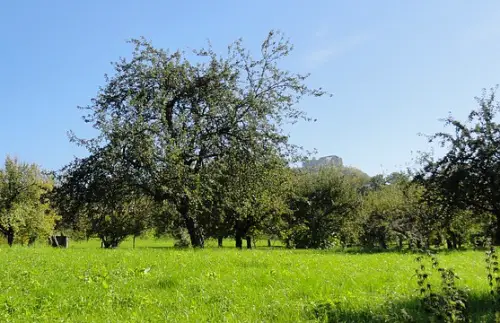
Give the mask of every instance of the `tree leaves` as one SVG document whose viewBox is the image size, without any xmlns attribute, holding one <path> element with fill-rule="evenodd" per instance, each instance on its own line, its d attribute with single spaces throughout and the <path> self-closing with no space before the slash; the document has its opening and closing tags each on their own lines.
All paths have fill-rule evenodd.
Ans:
<svg viewBox="0 0 500 323">
<path fill-rule="evenodd" d="M 497 228 L 496 243 L 500 243 L 500 124 L 495 121 L 496 114 L 500 108 L 495 96 L 497 87 L 488 92 L 484 91 L 482 97 L 476 98 L 479 107 L 471 112 L 466 123 L 462 123 L 450 116 L 445 120 L 445 124 L 454 127 L 454 133 L 447 133 L 441 132 L 429 137 L 430 142 L 438 141 L 444 146 L 448 146 L 448 150 L 444 156 L 436 160 L 427 157 L 423 159 L 423 169 L 415 179 L 425 184 L 428 189 L 427 199 L 439 198 L 441 203 L 446 203 L 449 208 L 470 209 L 480 213 L 493 213 L 497 219 Z"/>
<path fill-rule="evenodd" d="M 18 236 L 18 241 L 23 242 L 32 241 L 38 237 L 45 237 L 51 234 L 55 223 L 58 218 L 49 205 L 46 196 L 52 189 L 52 179 L 44 174 L 37 165 L 19 162 L 16 158 L 6 157 L 4 169 L 0 169 L 0 232 L 7 237 L 11 237 Z"/>
<path fill-rule="evenodd" d="M 215 189 L 226 175 L 217 170 L 223 168 L 225 163 L 237 156 L 239 163 L 258 163 L 266 156 L 292 157 L 296 148 L 289 143 L 281 128 L 284 123 L 306 117 L 305 113 L 297 108 L 296 104 L 306 95 L 321 96 L 327 93 L 320 89 L 311 89 L 304 82 L 308 76 L 291 73 L 279 67 L 279 61 L 290 53 L 291 46 L 281 33 L 272 31 L 262 44 L 260 57 L 254 59 L 239 40 L 233 43 L 225 56 L 218 55 L 211 47 L 193 52 L 201 62 L 191 63 L 182 51 L 172 53 L 155 47 L 143 38 L 129 41 L 135 46 L 131 59 L 121 59 L 114 64 L 115 74 L 106 78 L 106 82 L 89 106 L 83 107 L 88 113 L 84 118 L 98 131 L 98 136 L 89 140 L 82 140 L 73 135 L 72 140 L 86 147 L 92 155 L 88 158 L 105 158 L 104 164 L 114 166 L 109 171 L 110 176 L 118 181 L 123 181 L 127 186 L 139 189 L 158 203 L 162 203 L 167 200 L 174 205 L 189 231 L 193 245 L 203 246 L 203 232 L 200 215 L 206 213 L 207 202 L 214 200 L 217 193 Z M 86 167 L 83 171 L 91 174 L 96 169 Z M 247 176 L 232 172 L 233 176 Z M 240 165 L 234 169 L 244 170 Z M 265 180 L 255 182 L 263 184 Z"/>
</svg>

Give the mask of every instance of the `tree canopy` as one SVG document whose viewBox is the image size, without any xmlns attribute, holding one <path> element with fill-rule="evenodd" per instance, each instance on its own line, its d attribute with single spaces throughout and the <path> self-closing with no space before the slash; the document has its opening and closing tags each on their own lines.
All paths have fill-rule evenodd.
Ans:
<svg viewBox="0 0 500 323">
<path fill-rule="evenodd" d="M 0 231 L 7 239 L 9 245 L 12 245 L 16 239 L 21 242 L 27 242 L 31 243 L 39 237 L 46 237 L 51 234 L 56 220 L 58 218 L 51 208 L 46 194 L 52 190 L 53 182 L 51 178 L 43 173 L 39 167 L 35 164 L 22 163 L 17 159 L 8 156 L 5 161 L 4 168 L 0 170 Z"/>
<path fill-rule="evenodd" d="M 279 62 L 291 51 L 291 44 L 279 33 L 271 31 L 262 44 L 258 58 L 253 58 L 239 40 L 229 46 L 227 56 L 219 56 L 210 48 L 193 51 L 200 62 L 192 64 L 180 50 L 173 53 L 153 47 L 151 43 L 143 39 L 130 41 L 135 47 L 131 60 L 122 59 L 115 64 L 115 75 L 106 78 L 106 83 L 89 106 L 83 107 L 88 113 L 84 119 L 98 131 L 98 136 L 89 140 L 73 139 L 87 148 L 92 156 L 105 156 L 104 164 L 113 165 L 110 176 L 140 190 L 158 203 L 168 202 L 172 204 L 186 226 L 193 246 L 204 247 L 204 236 L 199 217 L 199 194 L 203 193 L 203 198 L 210 200 L 219 175 L 216 166 L 226 163 L 229 156 L 237 156 L 239 163 L 252 163 L 269 154 L 275 154 L 283 158 L 290 158 L 294 148 L 282 130 L 284 123 L 307 117 L 296 105 L 303 96 L 321 96 L 326 94 L 322 89 L 310 89 L 304 82 L 308 76 L 293 73 L 280 69 Z"/>
<path fill-rule="evenodd" d="M 462 122 L 450 116 L 444 120 L 445 124 L 453 128 L 453 133 L 439 132 L 429 138 L 430 142 L 437 141 L 448 149 L 442 158 L 435 159 L 428 155 L 424 156 L 423 163 L 423 168 L 416 178 L 426 185 L 429 193 L 427 197 L 448 207 L 454 209 L 470 210 L 477 214 L 489 213 L 495 216 L 495 243 L 500 245 L 500 124 L 496 122 L 496 115 L 500 108 L 500 104 L 496 100 L 496 87 L 488 92 L 484 91 L 481 97 L 476 98 L 479 106 L 469 114 L 467 122 Z"/>
</svg>

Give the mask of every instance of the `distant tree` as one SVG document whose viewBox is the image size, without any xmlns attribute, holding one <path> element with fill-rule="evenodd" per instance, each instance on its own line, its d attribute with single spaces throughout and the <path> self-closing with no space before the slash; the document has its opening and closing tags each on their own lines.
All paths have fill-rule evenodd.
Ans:
<svg viewBox="0 0 500 323">
<path fill-rule="evenodd" d="M 58 218 L 51 208 L 46 196 L 51 191 L 53 184 L 52 179 L 48 176 L 42 173 L 41 169 L 35 164 L 29 164 L 20 162 L 14 158 L 6 157 L 4 169 L 0 169 L 0 231 L 7 239 L 9 245 L 12 246 L 16 238 L 19 242 L 25 242 L 32 243 L 36 238 L 49 236 L 52 232 L 55 222 Z"/>
<path fill-rule="evenodd" d="M 314 172 L 303 171 L 297 172 L 295 185 L 296 189 L 295 194 L 291 201 L 291 209 L 293 213 L 288 217 L 289 231 L 289 236 L 287 240 L 297 248 L 328 248 L 338 239 L 342 244 L 346 244 L 355 237 L 359 224 L 359 212 L 361 204 L 361 199 L 358 193 L 359 187 L 353 183 L 353 177 L 343 173 L 340 167 L 324 167 Z"/>
<path fill-rule="evenodd" d="M 430 142 L 438 141 L 447 151 L 443 157 L 436 159 L 429 155 L 424 155 L 422 159 L 423 169 L 417 175 L 416 179 L 428 187 L 428 191 L 438 197 L 442 203 L 460 210 L 469 210 L 476 214 L 492 214 L 495 218 L 495 233 L 494 240 L 495 244 L 500 245 L 500 124 L 496 122 L 496 115 L 500 107 L 495 95 L 497 88 L 493 88 L 490 92 L 484 91 L 482 97 L 476 98 L 479 106 L 469 114 L 468 122 L 463 123 L 450 116 L 444 120 L 446 125 L 450 125 L 454 128 L 452 133 L 439 132 L 428 138 Z"/>
<path fill-rule="evenodd" d="M 200 63 L 190 63 L 182 52 L 171 53 L 154 47 L 144 39 L 131 41 L 136 47 L 130 60 L 123 59 L 115 64 L 115 75 L 106 79 L 106 84 L 89 106 L 83 108 L 89 112 L 84 121 L 92 124 L 99 134 L 93 140 L 80 140 L 74 136 L 73 140 L 86 147 L 93 156 L 104 148 L 111 151 L 109 163 L 119 165 L 121 180 L 140 190 L 161 204 L 167 201 L 175 206 L 176 212 L 168 212 L 165 216 L 178 215 L 187 229 L 193 247 L 203 247 L 205 235 L 201 217 L 205 214 L 205 200 L 211 200 L 218 174 L 212 175 L 212 163 L 218 163 L 230 154 L 238 155 L 257 160 L 270 147 L 285 155 L 293 150 L 282 130 L 282 125 L 287 122 L 294 122 L 306 115 L 295 106 L 304 95 L 321 96 L 326 93 L 320 89 L 311 89 L 303 83 L 308 75 L 298 75 L 280 69 L 279 62 L 290 53 L 291 45 L 278 33 L 271 31 L 263 43 L 258 58 L 253 58 L 239 40 L 229 47 L 227 56 L 221 57 L 210 48 L 193 52 Z"/>
<path fill-rule="evenodd" d="M 395 233 L 394 227 L 398 225 L 400 233 L 404 234 L 406 230 L 401 228 L 401 223 L 404 219 L 404 207 L 405 203 L 404 194 L 401 186 L 394 184 L 381 186 L 377 189 L 369 192 L 364 199 L 363 208 L 364 218 L 362 241 L 364 245 L 371 246 L 377 244 L 384 249 L 388 247 L 389 241 L 395 238 Z"/>
<path fill-rule="evenodd" d="M 383 248 L 388 248 L 389 242 L 397 242 L 400 248 L 403 248 L 403 242 L 408 242 L 411 246 L 416 245 L 428 244 L 432 234 L 436 227 L 433 210 L 421 199 L 425 189 L 420 185 L 412 182 L 408 174 L 401 172 L 397 172 L 385 176 L 379 175 L 372 178 L 372 183 L 375 183 L 368 192 L 364 195 L 363 212 L 364 221 L 363 230 L 362 241 L 365 246 L 372 246 L 377 245 Z"/>
<path fill-rule="evenodd" d="M 251 238 L 262 233 L 270 233 L 272 224 L 276 224 L 281 214 L 289 210 L 285 196 L 289 186 L 289 172 L 285 161 L 277 155 L 269 153 L 267 156 L 263 155 L 259 160 L 250 158 L 246 159 L 234 158 L 229 159 L 224 169 L 225 177 L 219 190 L 222 194 L 221 205 L 225 214 L 224 223 L 231 228 L 236 241 L 236 247 L 241 248 L 243 239 L 247 240 L 247 248 L 251 248 Z"/>
</svg>

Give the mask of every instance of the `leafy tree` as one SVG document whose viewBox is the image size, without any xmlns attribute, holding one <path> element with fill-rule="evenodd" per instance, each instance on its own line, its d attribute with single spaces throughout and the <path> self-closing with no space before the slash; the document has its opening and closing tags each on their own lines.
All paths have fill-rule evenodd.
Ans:
<svg viewBox="0 0 500 323">
<path fill-rule="evenodd" d="M 375 244 L 379 244 L 380 247 L 387 248 L 389 240 L 395 237 L 395 232 L 393 226 L 401 227 L 401 223 L 404 216 L 404 195 L 400 185 L 385 185 L 368 193 L 364 200 L 363 209 L 365 216 L 362 240 L 365 245 L 373 246 Z M 405 231 L 403 228 L 399 231 Z"/>
<path fill-rule="evenodd" d="M 363 208 L 364 220 L 362 241 L 367 246 L 378 245 L 383 248 L 387 248 L 389 243 L 397 241 L 401 249 L 403 244 L 406 240 L 410 246 L 417 246 L 430 245 L 432 236 L 439 233 L 440 227 L 436 216 L 439 212 L 438 208 L 434 207 L 423 199 L 425 188 L 418 183 L 412 181 L 410 175 L 402 172 L 395 172 L 387 176 L 379 175 L 372 177 L 368 190 L 364 192 L 364 199 Z"/>
<path fill-rule="evenodd" d="M 352 233 L 357 229 L 358 212 L 361 205 L 361 201 L 357 186 L 353 184 L 352 177 L 343 173 L 340 167 L 322 167 L 316 172 L 298 172 L 296 179 L 296 194 L 291 203 L 292 215 L 288 219 L 290 230 L 288 240 L 297 248 L 329 248 L 335 240 L 339 239 L 345 245 L 357 235 Z"/>
<path fill-rule="evenodd" d="M 264 232 L 270 233 L 270 225 L 276 224 L 281 214 L 288 211 L 288 207 L 285 197 L 288 187 L 289 175 L 286 163 L 282 158 L 273 154 L 262 156 L 260 160 L 254 160 L 248 159 L 242 162 L 238 159 L 228 162 L 225 170 L 226 178 L 219 190 L 223 195 L 221 204 L 224 209 L 226 226 L 233 228 L 236 243 L 236 247 L 242 248 L 242 239 L 247 238 L 247 248 L 251 248 L 251 237 Z"/>
<path fill-rule="evenodd" d="M 421 224 L 420 232 L 427 232 L 419 237 L 423 242 L 425 237 L 434 240 L 433 244 L 440 245 L 444 240 L 449 249 L 455 249 L 459 248 L 466 242 L 477 243 L 476 238 L 485 241 L 487 236 L 491 236 L 491 214 L 478 212 L 471 209 L 464 209 L 449 200 L 441 193 L 440 188 L 433 187 L 432 183 L 423 181 L 424 185 L 421 185 L 421 180 L 417 178 L 417 185 L 425 187 L 421 192 L 419 203 L 420 208 L 424 210 L 420 216 Z M 427 241 L 427 246 L 431 243 Z"/>
<path fill-rule="evenodd" d="M 423 168 L 416 178 L 430 189 L 427 190 L 438 196 L 444 204 L 462 210 L 470 210 L 477 214 L 492 214 L 495 218 L 495 243 L 500 245 L 500 124 L 495 121 L 496 114 L 500 108 L 495 96 L 496 88 L 488 92 L 484 91 L 482 97 L 476 98 L 479 107 L 470 113 L 467 122 L 461 122 L 450 116 L 444 120 L 446 125 L 452 126 L 454 130 L 452 133 L 439 132 L 428 138 L 430 142 L 438 141 L 443 147 L 447 147 L 447 151 L 443 157 L 436 159 L 429 155 L 424 155 L 422 159 Z"/>
<path fill-rule="evenodd" d="M 43 174 L 39 167 L 34 164 L 21 163 L 16 158 L 6 157 L 4 169 L 0 169 L 0 231 L 7 239 L 9 245 L 12 246 L 16 238 L 21 242 L 27 241 L 31 244 L 38 237 L 48 237 L 52 232 L 55 222 L 58 218 L 51 208 L 45 195 L 51 191 L 53 184 L 51 178 Z"/>
<path fill-rule="evenodd" d="M 65 168 L 58 178 L 58 184 L 52 195 L 53 202 L 57 207 L 63 218 L 63 224 L 74 229 L 85 229 L 88 235 L 97 235 L 105 248 L 115 247 L 129 235 L 137 236 L 151 225 L 154 205 L 151 199 L 140 194 L 117 176 L 120 172 L 117 166 L 109 163 L 109 152 L 103 149 L 99 153 L 86 158 L 76 160 Z"/>
<path fill-rule="evenodd" d="M 119 166 L 120 173 L 112 175 L 145 193 L 159 203 L 171 203 L 187 229 L 193 246 L 203 248 L 205 235 L 200 217 L 204 214 L 204 200 L 211 200 L 217 174 L 212 176 L 213 163 L 218 163 L 230 154 L 243 156 L 255 161 L 271 147 L 284 155 L 291 151 L 293 147 L 281 130 L 284 123 L 306 117 L 295 104 L 305 95 L 320 96 L 326 94 L 322 90 L 311 89 L 304 84 L 307 76 L 290 73 L 279 68 L 279 61 L 290 53 L 291 45 L 279 33 L 271 32 L 262 45 L 258 58 L 253 58 L 239 40 L 229 46 L 227 56 L 218 56 L 211 48 L 193 51 L 200 63 L 193 64 L 179 51 L 172 53 L 153 47 L 151 43 L 143 39 L 130 41 L 136 46 L 131 59 L 122 59 L 115 64 L 115 75 L 106 79 L 106 84 L 89 106 L 83 108 L 89 112 L 85 119 L 99 132 L 98 136 L 90 140 L 81 140 L 74 136 L 73 140 L 85 146 L 93 156 L 104 148 L 110 151 L 108 163 Z"/>
</svg>

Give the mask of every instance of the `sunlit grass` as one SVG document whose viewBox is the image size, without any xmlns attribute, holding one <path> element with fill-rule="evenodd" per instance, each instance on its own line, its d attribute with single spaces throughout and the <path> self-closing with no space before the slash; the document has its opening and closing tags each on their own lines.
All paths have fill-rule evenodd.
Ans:
<svg viewBox="0 0 500 323">
<path fill-rule="evenodd" d="M 116 250 L 101 250 L 97 240 L 81 243 L 71 242 L 70 249 L 62 250 L 46 247 L 0 247 L 0 321 L 134 322 L 158 321 L 179 322 L 260 322 L 264 321 L 293 322 L 316 320 L 313 311 L 316 304 L 327 302 L 334 304 L 337 320 L 351 321 L 402 320 L 405 312 L 425 322 L 416 300 L 415 255 L 395 253 L 365 254 L 325 252 L 310 250 L 294 251 L 280 248 L 272 249 L 265 247 L 241 251 L 234 249 L 232 241 L 225 241 L 229 248 L 217 249 L 212 241 L 206 250 L 180 250 L 172 248 L 173 241 L 151 240 L 137 240 L 135 250 L 129 240 Z M 473 299 L 473 314 L 476 319 L 486 320 L 489 309 L 486 296 L 488 292 L 483 252 L 466 251 L 439 255 L 442 265 L 454 268 L 461 278 L 458 285 L 469 288 Z M 268 245 L 265 240 L 257 245 Z"/>
</svg>

